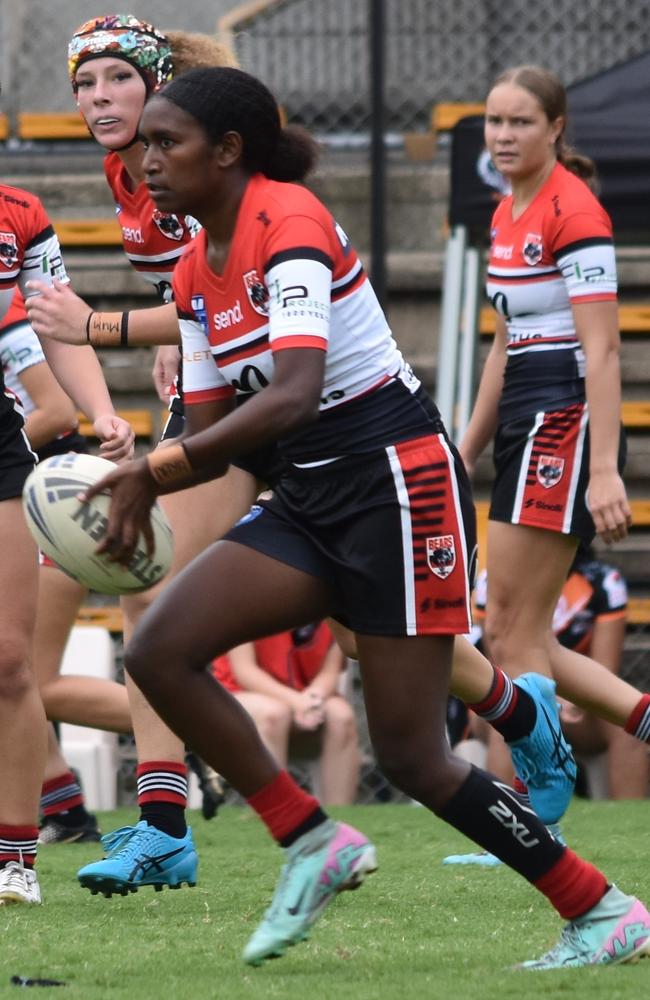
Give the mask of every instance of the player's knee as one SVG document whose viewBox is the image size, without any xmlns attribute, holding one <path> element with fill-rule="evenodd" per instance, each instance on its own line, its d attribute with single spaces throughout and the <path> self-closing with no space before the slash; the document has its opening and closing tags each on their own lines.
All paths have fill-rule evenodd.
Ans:
<svg viewBox="0 0 650 1000">
<path fill-rule="evenodd" d="M 26 662 L 26 648 L 21 642 L 8 640 L 3 642 L 0 651 L 0 701 L 7 702 L 20 700 L 29 690 L 31 686 L 36 682 Z"/>
<path fill-rule="evenodd" d="M 156 676 L 163 677 L 172 655 L 169 645 L 162 634 L 163 630 L 154 631 L 147 629 L 137 628 L 125 648 L 124 655 L 124 669 L 137 685 L 142 688 Z"/>
<path fill-rule="evenodd" d="M 326 700 L 324 708 L 325 718 L 325 724 L 328 730 L 340 737 L 342 741 L 348 741 L 356 738 L 357 730 L 355 713 L 351 704 L 344 698 L 336 696 Z"/>
<path fill-rule="evenodd" d="M 425 796 L 429 798 L 433 787 L 443 781 L 448 757 L 448 747 L 444 738 L 427 740 L 426 747 L 421 742 L 409 738 L 409 734 L 402 734 L 401 738 L 375 740 L 375 752 L 380 770 L 391 783 L 408 795 L 421 801 Z"/>
<path fill-rule="evenodd" d="M 126 626 L 134 628 L 143 614 L 148 608 L 155 597 L 150 590 L 128 595 L 124 595 L 121 599 L 121 604 Z"/>
<path fill-rule="evenodd" d="M 254 718 L 260 730 L 270 734 L 281 734 L 288 733 L 292 719 L 292 715 L 290 707 L 279 701 L 268 699 L 264 704 L 256 708 Z"/>
</svg>

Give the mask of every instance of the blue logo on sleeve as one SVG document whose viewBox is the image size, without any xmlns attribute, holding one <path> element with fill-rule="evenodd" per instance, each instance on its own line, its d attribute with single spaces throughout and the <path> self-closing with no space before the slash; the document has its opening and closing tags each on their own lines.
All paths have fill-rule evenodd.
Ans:
<svg viewBox="0 0 650 1000">
<path fill-rule="evenodd" d="M 200 294 L 192 295 L 191 302 L 191 306 L 196 319 L 200 324 L 206 336 L 209 334 L 208 320 L 204 296 Z"/>
</svg>

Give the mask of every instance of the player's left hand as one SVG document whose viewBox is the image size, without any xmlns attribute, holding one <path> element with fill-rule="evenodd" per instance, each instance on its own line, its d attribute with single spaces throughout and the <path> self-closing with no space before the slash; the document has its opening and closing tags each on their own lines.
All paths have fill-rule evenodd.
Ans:
<svg viewBox="0 0 650 1000">
<path fill-rule="evenodd" d="M 591 475 L 587 492 L 587 504 L 593 519 L 597 534 L 607 544 L 623 539 L 627 534 L 632 521 L 632 515 L 623 482 L 618 472 L 598 472 Z"/>
<path fill-rule="evenodd" d="M 86 325 L 92 310 L 88 304 L 73 292 L 69 284 L 56 280 L 51 284 L 35 279 L 27 281 L 28 296 L 25 300 L 29 321 L 38 336 L 46 336 L 58 341 L 78 345 L 87 344 Z"/>
<path fill-rule="evenodd" d="M 100 453 L 102 457 L 115 462 L 127 460 L 133 458 L 135 437 L 132 427 L 128 422 L 114 413 L 99 415 L 93 422 L 93 428 L 100 442 Z"/>
</svg>

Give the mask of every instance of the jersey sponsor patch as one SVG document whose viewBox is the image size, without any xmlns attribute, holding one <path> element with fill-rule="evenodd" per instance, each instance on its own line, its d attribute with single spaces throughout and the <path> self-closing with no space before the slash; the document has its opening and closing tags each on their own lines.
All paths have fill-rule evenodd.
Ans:
<svg viewBox="0 0 650 1000">
<path fill-rule="evenodd" d="M 536 471 L 537 478 L 539 482 L 544 488 L 548 489 L 558 484 L 562 477 L 564 469 L 565 460 L 556 456 L 540 455 L 538 459 Z"/>
<path fill-rule="evenodd" d="M 11 232 L 0 232 L 0 260 L 5 266 L 9 268 L 14 266 L 18 259 L 17 239 L 15 234 Z"/>
<path fill-rule="evenodd" d="M 260 278 L 256 269 L 252 269 L 243 274 L 243 280 L 249 301 L 254 310 L 264 316 L 268 316 L 269 310 L 269 294 L 268 290 Z"/>
<path fill-rule="evenodd" d="M 430 571 L 442 580 L 446 579 L 456 566 L 456 555 L 455 544 L 453 535 L 426 537 L 426 547 L 427 561 Z"/>
</svg>

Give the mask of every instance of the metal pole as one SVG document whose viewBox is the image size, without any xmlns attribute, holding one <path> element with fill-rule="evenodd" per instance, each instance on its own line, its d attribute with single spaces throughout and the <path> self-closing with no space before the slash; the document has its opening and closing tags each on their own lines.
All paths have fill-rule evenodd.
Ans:
<svg viewBox="0 0 650 1000">
<path fill-rule="evenodd" d="M 481 277 L 480 270 L 480 253 L 478 248 L 469 246 L 465 252 L 463 305 L 458 366 L 459 372 L 458 401 L 454 431 L 452 438 L 456 444 L 460 443 L 468 424 L 472 409 L 477 347 L 477 333 Z"/>
<path fill-rule="evenodd" d="M 464 256 L 467 239 L 467 229 L 463 226 L 454 226 L 447 242 L 443 275 L 443 289 L 438 349 L 436 395 L 435 400 L 444 423 L 451 435 L 456 399 L 458 345 L 463 283 Z"/>
<path fill-rule="evenodd" d="M 370 198 L 370 279 L 382 308 L 386 305 L 385 231 L 385 151 L 384 132 L 385 46 L 385 0 L 369 0 L 370 74 L 371 139 L 370 154 L 371 161 Z"/>
</svg>

